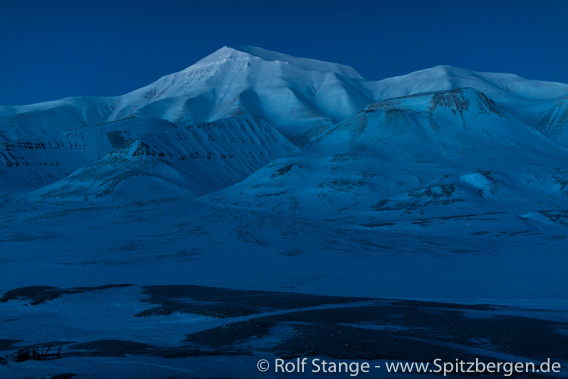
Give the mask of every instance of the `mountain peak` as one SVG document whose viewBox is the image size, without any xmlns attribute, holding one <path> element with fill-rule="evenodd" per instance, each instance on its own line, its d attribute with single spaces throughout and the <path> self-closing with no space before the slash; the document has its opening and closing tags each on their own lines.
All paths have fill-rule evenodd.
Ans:
<svg viewBox="0 0 568 379">
<path fill-rule="evenodd" d="M 237 58 L 244 58 L 247 56 L 244 53 L 233 48 L 226 46 L 224 46 L 210 54 L 192 65 L 186 68 L 184 71 L 200 66 L 218 63 Z"/>
<path fill-rule="evenodd" d="M 331 72 L 339 74 L 349 78 L 362 79 L 362 76 L 353 68 L 349 66 L 307 58 L 300 58 L 285 54 L 252 46 L 246 45 L 235 48 L 224 46 L 186 69 L 186 70 L 204 65 L 217 64 L 225 62 L 229 60 L 248 59 L 252 60 L 257 59 L 267 62 L 280 62 L 301 69 L 309 71 L 325 72 Z"/>
</svg>

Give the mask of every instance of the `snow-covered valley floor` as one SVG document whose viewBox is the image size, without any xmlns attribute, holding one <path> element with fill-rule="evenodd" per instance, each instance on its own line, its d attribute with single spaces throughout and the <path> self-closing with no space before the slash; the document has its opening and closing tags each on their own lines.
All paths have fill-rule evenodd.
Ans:
<svg viewBox="0 0 568 379">
<path fill-rule="evenodd" d="M 166 378 L 171 377 L 269 377 L 256 369 L 257 360 L 303 356 L 343 360 L 397 360 L 430 361 L 436 357 L 514 361 L 553 359 L 568 362 L 568 312 L 565 283 L 565 233 L 562 228 L 541 230 L 505 212 L 435 218 L 429 222 L 408 220 L 371 227 L 349 226 L 337 221 L 315 221 L 172 198 L 113 206 L 28 203 L 11 200 L 2 204 L 0 245 L 2 250 L 0 316 L 0 356 L 8 360 L 0 366 L 1 378 L 48 377 L 69 372 L 82 377 Z M 63 344 L 62 360 L 14 362 L 19 346 Z"/>
</svg>

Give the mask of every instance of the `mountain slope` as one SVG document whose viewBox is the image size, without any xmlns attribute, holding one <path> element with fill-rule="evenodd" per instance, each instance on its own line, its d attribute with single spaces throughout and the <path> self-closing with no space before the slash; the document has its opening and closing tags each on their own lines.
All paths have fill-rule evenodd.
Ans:
<svg viewBox="0 0 568 379">
<path fill-rule="evenodd" d="M 329 125 L 344 120 L 371 103 L 390 98 L 426 92 L 471 87 L 485 93 L 501 105 L 515 107 L 516 103 L 537 99 L 552 99 L 568 95 L 568 85 L 527 80 L 511 74 L 482 73 L 446 66 L 439 66 L 402 76 L 376 81 L 365 80 L 351 67 L 309 59 L 294 57 L 254 47 L 246 46 L 236 49 L 224 47 L 178 73 L 165 76 L 147 86 L 124 95 L 110 98 L 71 98 L 53 102 L 17 107 L 0 107 L 0 137 L 4 140 L 11 140 L 121 119 L 135 113 L 153 118 L 163 118 L 180 126 L 230 117 L 248 111 L 259 115 L 274 125 L 290 138 L 303 142 Z"/>
<path fill-rule="evenodd" d="M 513 74 L 501 73 L 488 73 L 472 71 L 446 65 L 441 65 L 435 67 L 411 73 L 406 75 L 389 78 L 375 82 L 370 82 L 366 85 L 373 91 L 373 97 L 377 100 L 406 96 L 419 93 L 447 90 L 470 87 L 486 94 L 498 103 L 507 104 L 508 100 L 517 101 L 524 99 L 553 99 L 568 94 L 568 84 L 528 80 Z"/>
<path fill-rule="evenodd" d="M 208 121 L 230 117 L 249 111 L 264 118 L 291 139 L 303 141 L 306 137 L 335 122 L 346 118 L 372 101 L 365 89 L 359 85 L 361 78 L 352 68 L 313 60 L 295 58 L 255 48 L 246 47 L 241 50 L 224 47 L 181 72 L 163 77 L 146 87 L 122 96 L 112 117 L 120 118 L 132 113 L 167 119 L 179 125 Z M 343 100 L 329 104 L 328 98 Z"/>
<path fill-rule="evenodd" d="M 32 137 L 52 134 L 108 121 L 114 106 L 114 99 L 93 97 L 76 97 L 63 99 L 44 103 L 22 106 L 0 106 L 0 142 L 12 141 Z"/>
<path fill-rule="evenodd" d="M 359 215 L 373 221 L 404 217 L 441 216 L 463 213 L 477 213 L 482 209 L 494 210 L 501 207 L 515 209 L 538 209 L 547 204 L 555 208 L 558 203 L 568 204 L 568 172 L 562 165 L 568 150 L 554 143 L 532 128 L 518 120 L 484 94 L 474 89 L 461 89 L 401 97 L 373 104 L 350 119 L 338 125 L 311 145 L 286 158 L 274 162 L 240 183 L 219 192 L 205 196 L 202 200 L 254 209 L 279 210 L 301 210 L 301 214 L 319 219 Z"/>
<path fill-rule="evenodd" d="M 536 101 L 519 108 L 517 112 L 522 119 L 528 124 L 533 126 L 538 130 L 551 139 L 565 146 L 568 146 L 568 95 L 554 100 L 548 100 Z"/>
<path fill-rule="evenodd" d="M 147 133 L 174 127 L 184 127 L 233 118 L 259 116 L 296 146 L 309 146 L 366 107 L 384 107 L 390 114 L 400 107 L 408 114 L 424 112 L 413 95 L 467 88 L 477 91 L 492 100 L 483 107 L 498 109 L 509 122 L 532 126 L 541 133 L 527 138 L 538 140 L 548 138 L 566 146 L 568 139 L 566 108 L 568 85 L 527 80 L 511 74 L 480 73 L 447 66 L 439 66 L 402 76 L 376 81 L 364 80 L 352 67 L 296 57 L 248 46 L 237 49 L 224 47 L 178 73 L 165 76 L 147 86 L 124 95 L 110 98 L 70 98 L 52 102 L 18 107 L 0 107 L 0 173 L 5 179 L 0 186 L 0 194 L 29 191 L 58 181 L 81 167 L 91 164 L 120 147 L 110 143 L 106 133 L 126 133 L 120 138 L 137 139 Z M 465 138 L 458 134 L 433 138 L 432 144 L 453 144 L 452 138 Z M 64 151 L 49 146 L 72 146 Z M 497 128 L 485 132 L 495 135 Z M 29 149 L 43 145 L 49 148 Z M 436 138 L 447 139 L 444 143 Z M 217 149 L 224 150 L 222 143 Z M 500 138 L 509 138 L 505 133 Z"/>
<path fill-rule="evenodd" d="M 176 126 L 164 120 L 129 118 L 124 120 L 75 129 L 41 136 L 24 138 L 18 140 L 0 143 L 0 174 L 3 179 L 0 183 L 0 194 L 6 194 L 32 190 L 49 184 L 62 179 L 81 167 L 102 158 L 116 149 L 123 147 L 129 140 L 137 138 L 147 133 L 160 131 L 169 129 Z"/>
<path fill-rule="evenodd" d="M 449 66 L 439 66 L 405 75 L 366 84 L 372 92 L 375 100 L 379 100 L 421 93 L 462 88 L 473 88 L 485 94 L 522 121 L 537 128 L 550 138 L 568 147 L 568 123 L 564 117 L 558 117 L 562 112 L 562 106 L 568 93 L 568 85 L 560 83 L 546 82 L 525 79 L 513 74 L 487 73 L 477 72 Z"/>
<path fill-rule="evenodd" d="M 178 195 L 193 197 L 224 188 L 245 178 L 272 160 L 288 155 L 295 147 L 272 126 L 260 118 L 252 116 L 241 116 L 187 127 L 178 127 L 145 135 L 116 150 L 97 161 L 81 168 L 63 180 L 52 184 L 35 192 L 31 197 L 45 199 L 86 200 L 104 198 L 108 200 L 123 201 L 145 200 Z"/>
</svg>

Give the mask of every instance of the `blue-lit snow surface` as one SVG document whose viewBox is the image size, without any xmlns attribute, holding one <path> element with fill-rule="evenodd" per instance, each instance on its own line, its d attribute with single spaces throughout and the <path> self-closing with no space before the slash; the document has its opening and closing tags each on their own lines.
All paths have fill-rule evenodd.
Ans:
<svg viewBox="0 0 568 379">
<path fill-rule="evenodd" d="M 10 358 L 0 369 L 1 377 L 27 377 L 71 373 L 129 377 L 214 376 L 250 377 L 257 374 L 255 357 L 313 355 L 338 359 L 430 359 L 425 350 L 460 358 L 465 353 L 506 360 L 553 358 L 567 361 L 568 255 L 567 84 L 528 81 L 514 75 L 481 73 L 443 66 L 376 82 L 366 80 L 350 67 L 294 57 L 246 46 L 240 49 L 222 48 L 196 64 L 131 93 L 113 98 L 74 98 L 27 106 L 0 108 L 0 324 L 0 356 Z M 65 344 L 66 358 L 46 364 L 39 362 L 15 363 L 12 354 L 19 346 L 56 342 Z M 337 345 L 328 334 L 345 329 L 350 349 Z M 373 339 L 386 341 L 382 348 L 352 343 L 377 332 Z M 202 285 L 233 290 L 164 287 L 158 291 L 147 286 Z M 540 336 L 522 334 L 528 329 L 540 330 L 548 347 L 533 344 Z M 249 300 L 258 296 L 242 290 L 263 290 L 270 303 Z M 409 338 L 427 345 L 408 345 Z"/>
</svg>

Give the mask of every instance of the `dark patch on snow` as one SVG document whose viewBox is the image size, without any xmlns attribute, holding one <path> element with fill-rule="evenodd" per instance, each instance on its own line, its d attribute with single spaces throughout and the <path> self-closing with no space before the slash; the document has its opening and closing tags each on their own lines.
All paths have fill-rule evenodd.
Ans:
<svg viewBox="0 0 568 379">
<path fill-rule="evenodd" d="M 363 300 L 360 298 L 328 296 L 279 292 L 273 292 L 246 290 L 238 290 L 188 285 L 167 285 L 165 286 L 147 286 L 143 287 L 142 294 L 151 295 L 146 301 L 152 303 L 161 304 L 172 299 L 185 299 L 189 301 L 213 303 L 214 302 L 224 302 L 233 303 L 237 305 L 255 308 L 278 309 L 291 309 L 328 304 L 340 304 Z"/>
<path fill-rule="evenodd" d="M 568 323 L 508 315 L 509 312 L 517 312 L 516 308 L 483 304 L 477 305 L 452 304 L 409 300 L 353 298 L 259 291 L 238 290 L 185 285 L 143 287 L 143 293 L 150 296 L 148 302 L 169 306 L 171 310 L 177 306 L 190 308 L 191 313 L 223 310 L 224 320 L 207 329 L 188 334 L 180 346 L 156 346 L 129 340 L 96 340 L 67 346 L 66 356 L 95 357 L 132 355 L 171 358 L 242 355 L 274 356 L 281 358 L 308 357 L 321 357 L 333 359 L 375 359 L 431 361 L 438 357 L 450 362 L 456 358 L 466 361 L 478 359 L 494 362 L 502 361 L 503 354 L 536 361 L 568 359 L 568 337 L 565 333 Z M 13 349 L 14 340 L 0 340 Z M 258 313 L 237 312 L 238 308 L 254 310 Z M 45 290 L 53 287 L 39 287 Z"/>
<path fill-rule="evenodd" d="M 498 352 L 538 360 L 544 360 L 549 357 L 565 360 L 568 356 L 568 337 L 557 332 L 564 323 L 521 317 L 500 315 L 493 312 L 508 308 L 485 305 L 467 305 L 412 301 L 377 301 L 376 305 L 358 306 L 347 305 L 329 309 L 299 310 L 277 315 L 258 317 L 187 335 L 186 342 L 206 350 L 217 350 L 221 353 L 228 352 L 250 352 L 252 342 L 262 350 L 284 358 L 303 356 L 320 356 L 338 359 L 393 359 L 431 361 L 436 358 L 474 360 L 476 356 L 487 361 L 500 361 Z M 280 337 L 280 342 L 263 345 L 263 338 L 269 338 L 271 330 L 280 327 L 293 328 L 293 333 Z M 486 353 L 471 353 L 472 348 Z"/>
<path fill-rule="evenodd" d="M 441 346 L 429 341 L 422 341 L 412 338 L 407 338 L 395 332 L 388 332 L 377 330 L 370 330 L 365 328 L 328 324 L 314 326 L 308 325 L 298 325 L 299 335 L 279 345 L 275 350 L 275 355 L 290 358 L 305 356 L 321 356 L 338 359 L 358 359 L 371 360 L 375 359 L 406 360 L 410 357 L 419 361 L 431 361 L 437 358 L 443 358 L 450 360 L 459 357 L 465 360 L 474 360 L 476 356 L 445 346 Z"/>
<path fill-rule="evenodd" d="M 156 154 L 149 146 L 142 142 L 140 142 L 137 147 L 135 151 L 132 154 L 132 156 L 155 156 Z"/>
<path fill-rule="evenodd" d="M 8 291 L 0 298 L 0 302 L 5 302 L 18 299 L 21 300 L 30 300 L 30 305 L 37 305 L 56 298 L 64 294 L 70 294 L 80 292 L 75 290 L 59 289 L 55 287 L 41 286 L 31 286 L 29 287 L 24 287 Z"/>
<path fill-rule="evenodd" d="M 127 354 L 142 354 L 148 351 L 153 346 L 146 344 L 137 342 L 120 340 L 98 340 L 74 345 L 70 346 L 71 349 L 80 350 L 87 350 L 91 351 L 91 355 L 114 356 L 123 356 Z M 76 354 L 67 354 L 71 356 Z"/>
<path fill-rule="evenodd" d="M 470 235 L 478 236 L 491 234 L 491 232 L 487 231 L 480 231 L 478 232 L 471 232 Z"/>
<path fill-rule="evenodd" d="M 164 315 L 169 315 L 175 312 L 204 315 L 209 317 L 226 318 L 244 316 L 271 310 L 290 309 L 326 304 L 333 304 L 356 301 L 361 299 L 298 294 L 265 292 L 261 291 L 242 291 L 194 286 L 156 286 L 144 287 L 143 293 L 151 296 L 144 301 L 153 304 L 159 304 L 159 306 L 137 313 L 137 317 Z"/>
<path fill-rule="evenodd" d="M 107 284 L 109 285 L 104 285 L 93 287 L 76 287 L 73 289 L 79 290 L 84 292 L 93 291 L 98 291 L 108 289 L 118 288 L 129 287 L 133 285 L 131 284 Z"/>
<path fill-rule="evenodd" d="M 211 348 L 229 347 L 236 343 L 241 342 L 253 337 L 261 338 L 269 333 L 271 327 L 275 324 L 273 321 L 259 320 L 253 320 L 251 321 L 246 321 L 233 323 L 223 327 L 211 329 L 188 335 L 185 341 L 194 344 Z"/>
<path fill-rule="evenodd" d="M 438 221 L 442 220 L 445 221 L 455 220 L 470 221 L 476 220 L 481 221 L 490 221 L 496 219 L 488 216 L 493 216 L 501 214 L 505 214 L 505 212 L 483 212 L 485 213 L 471 214 L 459 215 L 445 216 L 426 218 L 415 219 L 412 223 L 415 224 L 424 224 L 424 223 L 428 224 L 435 220 Z"/>
<path fill-rule="evenodd" d="M 155 316 L 162 315 L 166 316 L 176 312 L 191 314 L 197 314 L 209 317 L 222 318 L 226 318 L 250 315 L 260 311 L 256 308 L 230 304 L 210 304 L 188 303 L 177 300 L 160 298 L 160 299 L 154 297 L 146 301 L 161 304 L 160 306 L 140 312 L 134 316 L 138 317 Z"/>
<path fill-rule="evenodd" d="M 430 103 L 429 111 L 433 112 L 439 107 L 447 108 L 451 109 L 454 113 L 457 112 L 461 113 L 464 111 L 469 109 L 470 102 L 465 96 L 464 98 L 463 92 L 460 88 L 456 90 L 446 91 L 433 94 Z"/>
<path fill-rule="evenodd" d="M 123 135 L 121 131 L 114 130 L 112 131 L 108 131 L 106 134 L 112 148 L 115 149 L 123 147 L 126 143 L 127 141 Z"/>
<path fill-rule="evenodd" d="M 69 373 L 61 373 L 63 374 L 58 374 L 51 377 L 50 379 L 70 379 L 78 375 L 79 374 Z"/>
<path fill-rule="evenodd" d="M 274 193 L 258 194 L 254 197 L 258 198 L 265 197 L 269 197 L 280 196 L 285 194 L 289 191 L 286 190 L 284 191 Z"/>
<path fill-rule="evenodd" d="M 208 350 L 201 348 L 197 348 L 193 346 L 179 346 L 175 347 L 159 347 L 153 348 L 148 350 L 146 355 L 167 358 L 186 358 L 190 357 L 211 356 L 219 355 L 219 351 L 213 350 Z M 225 352 L 222 354 L 228 356 L 233 355 L 242 355 L 244 352 Z"/>
<path fill-rule="evenodd" d="M 118 357 L 129 355 L 136 355 L 151 356 L 167 358 L 182 358 L 217 355 L 221 354 L 226 355 L 233 355 L 238 353 L 216 349 L 205 349 L 201 346 L 197 348 L 193 345 L 186 345 L 171 347 L 157 347 L 142 343 L 132 341 L 120 340 L 98 340 L 70 346 L 74 351 L 67 353 L 66 356 L 97 357 L 113 356 Z M 241 351 L 239 355 L 246 353 Z"/>
<path fill-rule="evenodd" d="M 568 226 L 568 210 L 547 210 L 545 211 L 539 211 L 543 216 L 547 217 L 550 221 L 561 224 L 567 226 Z"/>
<path fill-rule="evenodd" d="M 12 345 L 18 342 L 20 342 L 20 340 L 4 339 L 0 339 L 0 351 L 8 350 L 12 350 L 13 348 L 13 346 Z"/>
<path fill-rule="evenodd" d="M 294 166 L 298 166 L 298 168 L 302 168 L 302 166 L 298 164 L 292 163 L 294 164 L 289 164 L 276 170 L 271 176 L 271 178 L 277 178 L 275 177 L 281 176 L 285 174 L 289 174 L 289 173 Z"/>
<path fill-rule="evenodd" d="M 64 289 L 47 286 L 35 286 L 23 287 L 7 291 L 3 295 L 0 299 L 0 302 L 6 302 L 12 300 L 30 300 L 30 305 L 38 305 L 57 298 L 65 294 L 74 294 L 91 291 L 98 291 L 113 288 L 130 286 L 130 284 L 119 284 L 115 285 L 106 285 L 95 287 L 80 287 L 68 289 Z"/>
</svg>

